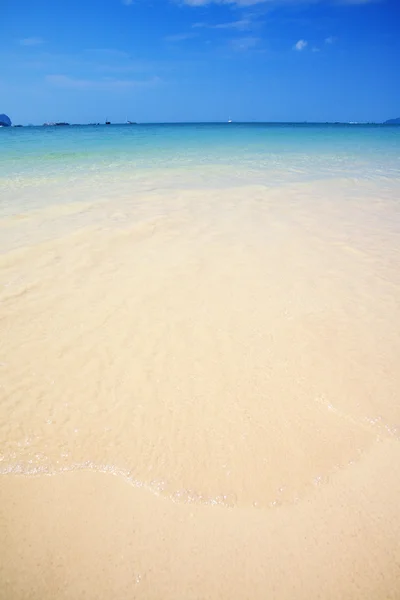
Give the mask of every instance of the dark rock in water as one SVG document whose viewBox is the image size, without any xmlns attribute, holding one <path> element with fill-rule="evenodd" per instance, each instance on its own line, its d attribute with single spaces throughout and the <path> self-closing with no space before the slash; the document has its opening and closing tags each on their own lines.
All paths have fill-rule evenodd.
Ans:
<svg viewBox="0 0 400 600">
<path fill-rule="evenodd" d="M 400 117 L 398 118 L 390 119 L 384 122 L 385 125 L 400 125 Z"/>
<path fill-rule="evenodd" d="M 11 126 L 12 124 L 11 119 L 5 114 L 0 114 L 0 126 Z"/>
</svg>

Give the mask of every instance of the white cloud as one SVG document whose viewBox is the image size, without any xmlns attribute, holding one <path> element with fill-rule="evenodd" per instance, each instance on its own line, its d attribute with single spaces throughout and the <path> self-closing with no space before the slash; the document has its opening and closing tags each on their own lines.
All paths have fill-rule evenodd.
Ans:
<svg viewBox="0 0 400 600">
<path fill-rule="evenodd" d="M 133 0 L 122 0 L 122 3 L 127 6 L 131 5 L 133 4 Z"/>
<path fill-rule="evenodd" d="M 339 3 L 344 4 L 360 5 L 365 4 L 373 3 L 381 1 L 382 0 L 338 0 Z"/>
<path fill-rule="evenodd" d="M 130 61 L 122 64 L 94 63 L 89 67 L 93 70 L 99 73 L 123 74 L 124 73 L 143 73 L 154 72 L 155 68 L 159 68 L 157 67 L 160 66 L 152 62 L 140 61 Z"/>
<path fill-rule="evenodd" d="M 188 5 L 191 6 L 201 6 L 209 4 L 215 1 L 215 3 L 221 3 L 217 0 L 183 0 L 183 3 Z"/>
<path fill-rule="evenodd" d="M 241 37 L 243 38 L 239 38 L 231 40 L 231 46 L 234 50 L 239 51 L 246 51 L 251 49 L 255 47 L 259 44 L 260 39 L 256 37 Z"/>
<path fill-rule="evenodd" d="M 171 35 L 165 37 L 164 40 L 168 42 L 177 42 L 186 40 L 197 36 L 197 34 L 195 33 L 183 33 L 179 34 Z"/>
<path fill-rule="evenodd" d="M 294 45 L 293 49 L 294 49 L 297 51 L 301 51 L 305 49 L 307 47 L 308 43 L 306 40 L 301 39 Z"/>
<path fill-rule="evenodd" d="M 330 36 L 326 38 L 325 41 L 326 44 L 331 44 L 335 43 L 337 38 L 334 37 L 334 36 Z"/>
<path fill-rule="evenodd" d="M 236 21 L 218 24 L 213 27 L 216 29 L 228 29 L 245 30 L 251 28 L 252 24 L 252 22 L 248 19 L 242 19 Z"/>
<path fill-rule="evenodd" d="M 39 37 L 27 37 L 29 38 L 24 38 L 19 40 L 19 44 L 25 46 L 31 46 L 40 45 L 44 43 L 44 42 L 43 38 Z"/>
<path fill-rule="evenodd" d="M 82 52 L 84 52 L 95 58 L 108 59 L 113 59 L 117 60 L 129 58 L 129 53 L 125 51 L 120 50 L 111 48 L 87 48 Z"/>
<path fill-rule="evenodd" d="M 113 90 L 115 91 L 133 88 L 149 87 L 160 83 L 160 78 L 156 77 L 145 80 L 122 80 L 106 78 L 95 80 L 73 78 L 65 75 L 57 74 L 59 75 L 49 75 L 45 78 L 48 83 L 57 87 L 72 89 L 83 90 L 109 91 Z"/>
<path fill-rule="evenodd" d="M 211 4 L 224 4 L 242 6 L 250 6 L 263 3 L 267 3 L 274 6 L 289 5 L 303 5 L 319 3 L 322 4 L 336 4 L 357 5 L 361 5 L 380 1 L 378 0 L 182 0 L 184 4 L 195 7 L 208 5 Z"/>
<path fill-rule="evenodd" d="M 214 24 L 202 23 L 194 23 L 191 28 L 198 28 L 219 29 L 228 29 L 239 30 L 239 31 L 243 30 L 247 30 L 252 27 L 253 23 L 250 19 L 245 18 L 240 20 L 223 23 Z"/>
<path fill-rule="evenodd" d="M 183 0 L 184 4 L 195 7 L 208 5 L 213 3 L 218 4 L 222 4 L 242 6 L 250 6 L 262 3 L 267 2 L 271 3 L 277 1 L 275 0 Z M 277 0 L 282 2 L 286 2 L 288 0 Z"/>
</svg>

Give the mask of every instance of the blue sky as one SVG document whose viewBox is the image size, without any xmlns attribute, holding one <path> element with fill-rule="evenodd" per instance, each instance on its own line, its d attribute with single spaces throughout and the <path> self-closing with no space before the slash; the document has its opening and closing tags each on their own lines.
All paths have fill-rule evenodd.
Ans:
<svg viewBox="0 0 400 600">
<path fill-rule="evenodd" d="M 2 0 L 0 27 L 0 111 L 9 114 L 14 123 L 40 123 L 56 120 L 75 122 L 103 122 L 106 117 L 116 123 L 128 118 L 140 122 L 195 121 L 225 121 L 229 118 L 239 121 L 379 121 L 400 115 L 400 2 L 395 0 L 32 0 Z"/>
</svg>

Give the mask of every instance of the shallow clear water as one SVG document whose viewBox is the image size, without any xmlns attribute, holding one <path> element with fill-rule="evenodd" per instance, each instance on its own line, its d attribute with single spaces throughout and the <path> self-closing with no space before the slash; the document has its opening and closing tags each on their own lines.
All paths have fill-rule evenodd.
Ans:
<svg viewBox="0 0 400 600">
<path fill-rule="evenodd" d="M 365 125 L 252 124 L 167 124 L 163 125 L 136 125 L 4 128 L 0 132 L 1 189 L 0 213 L 13 214 L 22 209 L 41 206 L 39 188 L 47 189 L 56 184 L 51 194 L 45 194 L 43 201 L 54 203 L 66 201 L 65 190 L 60 185 L 74 185 L 89 177 L 98 189 L 85 189 L 86 199 L 95 199 L 103 194 L 108 195 L 114 182 L 119 193 L 160 188 L 213 187 L 259 183 L 268 186 L 319 179 L 345 177 L 368 179 L 375 178 L 396 178 L 400 176 L 400 127 Z M 69 200 L 77 199 L 72 193 Z"/>
</svg>

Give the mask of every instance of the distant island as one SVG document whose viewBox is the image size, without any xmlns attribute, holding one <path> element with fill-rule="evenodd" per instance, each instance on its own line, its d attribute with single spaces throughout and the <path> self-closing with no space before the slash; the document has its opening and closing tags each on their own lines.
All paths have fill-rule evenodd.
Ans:
<svg viewBox="0 0 400 600">
<path fill-rule="evenodd" d="M 47 122 L 42 125 L 44 126 L 69 126 L 69 123 L 65 122 Z"/>
<path fill-rule="evenodd" d="M 384 122 L 385 125 L 400 125 L 400 117 L 398 118 L 390 119 Z"/>
<path fill-rule="evenodd" d="M 12 124 L 11 119 L 5 114 L 0 114 L 0 126 L 3 127 L 10 127 Z"/>
</svg>

